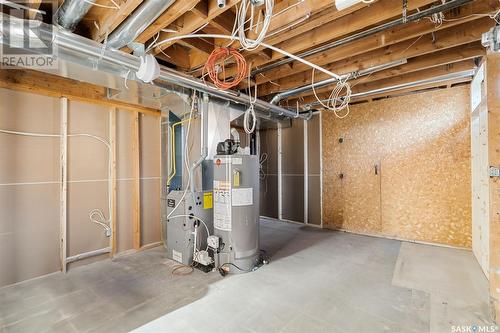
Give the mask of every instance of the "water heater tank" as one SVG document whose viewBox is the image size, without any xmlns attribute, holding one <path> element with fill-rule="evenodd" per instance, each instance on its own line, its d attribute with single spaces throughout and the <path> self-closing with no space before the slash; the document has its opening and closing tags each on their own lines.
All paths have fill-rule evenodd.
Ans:
<svg viewBox="0 0 500 333">
<path fill-rule="evenodd" d="M 219 237 L 219 249 L 215 256 L 216 266 L 233 273 L 239 273 L 251 271 L 259 262 L 260 258 L 259 237 L 259 165 L 257 156 L 236 154 L 232 155 L 218 155 L 214 157 L 213 203 L 214 225 L 214 234 Z"/>
</svg>

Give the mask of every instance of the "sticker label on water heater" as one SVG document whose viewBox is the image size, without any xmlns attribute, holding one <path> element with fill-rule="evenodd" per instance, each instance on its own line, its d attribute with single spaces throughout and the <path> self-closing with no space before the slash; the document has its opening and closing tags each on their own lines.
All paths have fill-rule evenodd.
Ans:
<svg viewBox="0 0 500 333">
<path fill-rule="evenodd" d="M 253 205 L 253 188 L 233 188 L 232 191 L 232 206 L 244 206 Z"/>
<path fill-rule="evenodd" d="M 214 217 L 214 227 L 217 229 L 227 231 L 231 231 L 231 195 L 230 182 L 226 181 L 214 181 L 213 197 L 214 205 L 213 209 Z"/>
</svg>

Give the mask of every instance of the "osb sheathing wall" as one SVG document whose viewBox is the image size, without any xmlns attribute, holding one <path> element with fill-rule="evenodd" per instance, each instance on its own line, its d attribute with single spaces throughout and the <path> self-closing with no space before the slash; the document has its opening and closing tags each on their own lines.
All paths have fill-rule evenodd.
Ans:
<svg viewBox="0 0 500 333">
<path fill-rule="evenodd" d="M 0 287 L 60 270 L 59 243 L 59 138 L 38 138 L 0 134 Z M 109 246 L 109 239 L 105 237 L 102 228 L 90 222 L 88 216 L 91 209 L 100 208 L 108 217 L 107 188 L 108 164 L 108 150 L 103 144 L 88 138 L 68 138 L 68 257 Z M 140 122 L 141 168 L 141 201 L 142 245 L 160 241 L 159 210 L 160 175 L 159 154 L 160 144 L 159 117 L 141 116 Z M 58 99 L 49 97 L 0 89 L 0 128 L 17 131 L 56 134 L 60 133 L 60 104 Z M 131 148 L 131 112 L 118 110 L 116 123 L 117 163 L 117 252 L 122 252 L 133 248 L 132 237 L 131 200 L 132 185 Z M 68 133 L 89 133 L 109 140 L 109 107 L 93 105 L 70 101 L 68 111 Z"/>
<path fill-rule="evenodd" d="M 323 112 L 323 200 L 324 226 L 331 228 L 462 247 L 471 247 L 470 115 L 469 85 L 448 89 L 410 95 L 351 106 L 349 116 L 341 120 L 328 112 Z"/>
</svg>

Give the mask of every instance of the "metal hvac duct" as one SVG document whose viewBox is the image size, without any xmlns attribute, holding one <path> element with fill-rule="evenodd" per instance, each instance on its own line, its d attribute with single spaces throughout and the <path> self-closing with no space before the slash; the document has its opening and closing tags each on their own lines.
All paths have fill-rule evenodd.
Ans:
<svg viewBox="0 0 500 333">
<path fill-rule="evenodd" d="M 356 78 L 367 75 L 397 66 L 402 65 L 407 63 L 407 58 L 399 60 L 384 64 L 371 67 L 367 69 L 360 70 L 356 72 L 348 73 L 341 76 L 341 80 L 347 79 Z M 307 91 L 312 90 L 312 84 L 308 84 L 297 88 L 292 89 L 276 94 L 272 99 L 270 103 L 273 104 L 278 104 L 282 100 L 291 96 L 297 95 Z M 340 81 L 335 78 L 330 78 L 313 84 L 315 89 L 316 89 L 330 85 Z"/>
<path fill-rule="evenodd" d="M 174 0 L 146 0 L 116 29 L 109 35 L 107 42 L 108 47 L 119 49 L 131 43 L 151 24 L 166 10 L 176 1 Z"/>
<path fill-rule="evenodd" d="M 94 4 L 95 0 L 88 0 L 84 1 L 80 0 L 65 0 L 63 4 L 58 8 L 56 15 L 56 21 L 58 25 L 72 32 L 83 18 Z"/>
<path fill-rule="evenodd" d="M 402 89 L 416 87 L 424 85 L 429 84 L 444 82 L 457 79 L 466 78 L 472 78 L 476 72 L 475 68 L 470 70 L 468 70 L 455 73 L 452 73 L 436 77 L 410 82 L 392 86 L 376 89 L 359 93 L 355 93 L 351 95 L 351 99 L 354 98 L 366 97 L 371 95 L 384 93 Z M 310 107 L 321 104 L 317 101 L 311 103 L 306 106 Z M 327 100 L 323 100 L 322 102 L 327 102 Z"/>
<path fill-rule="evenodd" d="M 442 4 L 420 11 L 412 15 L 407 16 L 406 21 L 402 18 L 394 20 L 372 28 L 350 35 L 346 37 L 324 45 L 298 54 L 297 56 L 304 58 L 326 51 L 331 49 L 369 36 L 382 31 L 407 23 L 414 22 L 437 13 L 450 10 L 456 8 L 472 1 L 473 0 L 452 0 Z M 280 66 L 295 61 L 292 59 L 286 58 L 266 66 L 263 66 L 251 72 L 252 76 L 271 70 Z"/>
<path fill-rule="evenodd" d="M 62 29 L 42 23 L 31 29 L 33 33 L 29 37 L 40 40 L 47 44 L 52 44 L 57 51 L 59 59 L 87 67 L 90 71 L 94 70 L 105 71 L 112 73 L 124 73 L 123 78 L 130 75 L 129 80 L 133 80 L 135 72 L 139 69 L 141 62 L 139 57 L 118 50 L 110 49 L 99 43 Z M 249 105 L 250 96 L 231 90 L 219 90 L 213 85 L 161 65 L 160 77 L 153 83 L 157 86 L 170 89 L 169 85 L 175 85 L 207 93 L 211 96 L 226 100 L 241 105 Z M 279 118 L 286 117 L 297 117 L 296 112 L 266 102 L 258 99 L 254 105 L 257 110 L 265 115 Z M 23 28 L 23 20 L 11 17 L 10 19 L 9 40 L 26 40 Z M 5 43 L 9 41 L 5 38 L 0 41 Z M 32 49 L 26 49 L 27 52 L 36 52 Z M 5 14 L 0 13 L 0 18 Z M 307 116 L 299 116 L 305 118 Z"/>
</svg>

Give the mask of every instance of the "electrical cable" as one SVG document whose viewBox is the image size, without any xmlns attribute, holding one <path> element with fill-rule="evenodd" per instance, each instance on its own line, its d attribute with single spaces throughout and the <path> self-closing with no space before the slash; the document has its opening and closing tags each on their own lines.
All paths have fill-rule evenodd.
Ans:
<svg viewBox="0 0 500 333">
<path fill-rule="evenodd" d="M 114 5 L 115 6 L 104 5 L 100 4 L 87 0 L 81 0 L 84 2 L 92 5 L 97 7 L 109 9 L 120 9 L 120 8 L 115 2 L 111 0 Z"/>
<path fill-rule="evenodd" d="M 254 268 L 247 270 L 240 268 L 240 267 L 233 263 L 225 263 L 223 264 L 218 267 L 219 270 L 222 269 L 223 266 L 232 266 L 239 270 L 243 272 L 251 272 L 255 270 L 255 268 Z"/>
<path fill-rule="evenodd" d="M 274 6 L 274 0 L 265 0 L 265 13 L 264 18 L 261 29 L 258 35 L 255 39 L 248 39 L 245 32 L 245 24 L 247 19 L 247 15 L 248 7 L 251 6 L 251 12 L 250 19 L 252 23 L 254 15 L 254 6 L 250 1 L 246 0 L 242 0 L 239 9 L 238 8 L 236 19 L 238 23 L 237 25 L 238 29 L 237 30 L 239 38 L 240 43 L 243 49 L 250 51 L 255 50 L 260 47 L 262 43 L 265 38 L 271 22 L 273 8 Z M 251 22 L 250 27 L 254 26 Z"/>
<path fill-rule="evenodd" d="M 324 108 L 334 112 L 335 116 L 340 119 L 347 117 L 349 113 L 349 104 L 351 97 L 352 92 L 349 84 L 347 81 L 349 77 L 347 77 L 338 81 L 337 84 L 330 94 L 327 100 L 326 104 L 319 98 L 316 92 L 314 78 L 315 74 L 315 70 L 313 68 L 312 75 L 311 84 L 312 90 L 314 95 L 317 100 Z M 347 110 L 345 114 L 341 115 L 338 114 L 338 112 L 344 109 Z M 341 92 L 345 90 L 345 95 L 341 96 Z M 337 105 L 338 101 L 341 103 Z"/>
<path fill-rule="evenodd" d="M 337 79 L 341 79 L 340 76 L 322 67 L 310 62 L 291 53 L 281 49 L 269 44 L 262 42 L 261 45 L 262 47 L 270 49 L 292 59 L 293 59 L 330 76 Z M 189 34 L 183 35 L 170 37 L 163 40 L 152 45 L 147 51 L 148 52 L 153 48 L 159 47 L 164 44 L 179 40 L 190 38 L 207 38 L 232 39 L 239 40 L 239 37 L 235 36 L 231 36 L 219 34 Z"/>
<path fill-rule="evenodd" d="M 222 90 L 226 90 L 236 86 L 245 78 L 247 71 L 247 63 L 243 55 L 236 50 L 231 48 L 222 47 L 220 48 L 215 48 L 209 56 L 203 69 L 203 75 L 206 72 L 216 87 Z M 231 80 L 227 81 L 225 73 L 225 62 L 233 57 L 236 63 L 236 73 Z M 219 73 L 223 74 L 224 79 L 219 79 Z"/>
<path fill-rule="evenodd" d="M 251 82 L 250 73 L 249 71 L 248 78 L 248 88 L 249 104 L 249 108 L 245 111 L 244 116 L 243 125 L 244 129 L 247 134 L 252 134 L 255 130 L 257 123 L 257 117 L 255 112 L 254 105 L 257 99 L 257 84 L 255 84 L 255 95 L 252 99 L 251 88 Z M 252 117 L 252 124 L 249 128 L 249 118 Z"/>
<path fill-rule="evenodd" d="M 81 133 L 76 134 L 68 134 L 67 137 L 82 137 L 91 138 L 96 140 L 104 144 L 108 149 L 108 207 L 109 219 L 106 219 L 102 210 L 98 209 L 94 209 L 89 212 L 89 218 L 91 222 L 99 225 L 104 228 L 106 236 L 110 237 L 111 233 L 111 228 L 110 224 L 112 219 L 112 197 L 111 199 L 112 187 L 111 174 L 112 170 L 111 151 L 111 146 L 109 142 L 102 138 L 91 134 Z M 49 134 L 28 132 L 5 130 L 0 128 L 0 133 L 23 136 L 32 137 L 38 137 L 59 138 L 63 137 L 59 134 Z"/>
</svg>

